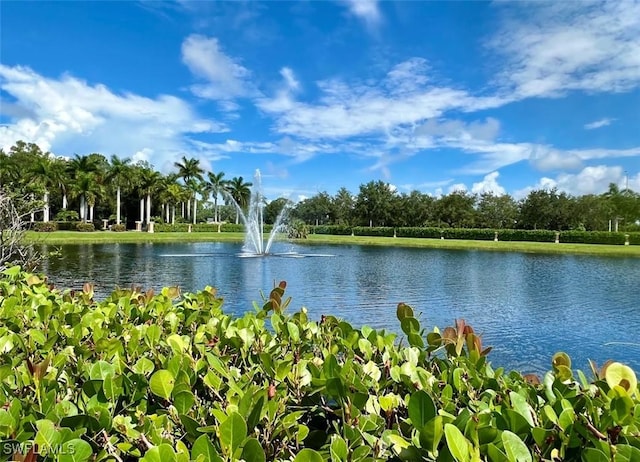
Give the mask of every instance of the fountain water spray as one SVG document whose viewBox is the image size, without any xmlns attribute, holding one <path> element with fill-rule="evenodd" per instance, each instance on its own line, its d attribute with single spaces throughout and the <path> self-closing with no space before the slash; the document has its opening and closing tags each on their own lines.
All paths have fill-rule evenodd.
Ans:
<svg viewBox="0 0 640 462">
<path fill-rule="evenodd" d="M 257 169 L 254 176 L 254 180 L 251 189 L 251 193 L 250 200 L 246 214 L 233 198 L 228 196 L 231 201 L 235 206 L 241 220 L 245 227 L 245 239 L 243 249 L 243 253 L 250 255 L 268 255 L 276 234 L 284 229 L 283 220 L 286 214 L 286 205 L 277 218 L 271 231 L 265 241 L 264 230 L 264 222 L 263 211 L 265 206 L 264 197 L 262 193 L 261 176 L 260 170 Z"/>
</svg>

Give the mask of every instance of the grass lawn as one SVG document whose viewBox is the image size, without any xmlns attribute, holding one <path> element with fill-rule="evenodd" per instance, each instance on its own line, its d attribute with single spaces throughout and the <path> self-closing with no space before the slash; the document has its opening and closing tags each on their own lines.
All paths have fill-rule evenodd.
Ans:
<svg viewBox="0 0 640 462">
<path fill-rule="evenodd" d="M 499 241 L 456 240 L 450 239 L 446 240 L 434 239 L 350 236 L 318 235 L 309 235 L 307 240 L 300 240 L 296 242 L 305 245 L 321 244 L 350 245 L 366 245 L 475 250 L 498 251 L 509 251 L 533 253 L 561 253 L 632 257 L 640 258 L 640 246 L 602 245 Z M 85 233 L 73 231 L 59 231 L 51 233 L 28 232 L 26 237 L 29 242 L 55 245 L 89 243 L 136 243 L 159 242 L 243 242 L 244 233 L 207 233 L 203 232 L 185 233 L 151 233 L 130 231 L 120 232 L 97 231 Z"/>
</svg>

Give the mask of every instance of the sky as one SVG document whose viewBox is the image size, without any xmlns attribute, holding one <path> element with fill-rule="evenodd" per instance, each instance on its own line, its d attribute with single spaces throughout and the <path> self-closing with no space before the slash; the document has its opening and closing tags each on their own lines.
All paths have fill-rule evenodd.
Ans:
<svg viewBox="0 0 640 462">
<path fill-rule="evenodd" d="M 404 192 L 416 190 L 436 196 L 454 191 L 509 193 L 520 199 L 533 189 L 554 187 L 575 195 L 605 192 L 611 182 L 640 192 L 640 1 L 491 2 L 383 1 L 373 0 L 234 2 L 144 1 L 0 1 L 0 147 L 6 150 L 18 140 L 34 142 L 54 154 L 68 157 L 95 152 L 146 161 L 167 174 L 183 156 L 197 158 L 207 170 L 250 179 L 259 168 L 267 198 L 287 197 L 295 201 L 325 191 L 332 195 L 343 186 L 356 195 L 361 184 L 381 180 Z"/>
</svg>

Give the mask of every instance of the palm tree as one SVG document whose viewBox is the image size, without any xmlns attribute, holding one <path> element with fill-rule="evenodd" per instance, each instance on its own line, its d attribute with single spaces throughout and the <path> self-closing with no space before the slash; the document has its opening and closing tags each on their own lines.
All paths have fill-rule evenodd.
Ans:
<svg viewBox="0 0 640 462">
<path fill-rule="evenodd" d="M 194 179 L 191 179 L 187 182 L 186 187 L 187 191 L 189 191 L 190 195 L 193 199 L 193 224 L 196 224 L 197 214 L 197 194 L 203 194 L 203 183 Z"/>
<path fill-rule="evenodd" d="M 74 179 L 70 191 L 73 197 L 80 197 L 80 219 L 83 221 L 93 221 L 93 210 L 97 199 L 103 197 L 103 188 L 99 181 L 99 177 L 93 172 L 79 172 Z"/>
<path fill-rule="evenodd" d="M 131 166 L 131 158 L 120 159 L 117 155 L 112 155 L 109 169 L 105 179 L 115 185 L 117 189 L 116 194 L 116 222 L 119 226 L 121 219 L 121 189 L 130 187 L 132 185 Z"/>
<path fill-rule="evenodd" d="M 225 174 L 222 172 L 215 174 L 212 172 L 207 173 L 208 178 L 208 182 L 207 187 L 210 193 L 212 194 L 214 202 L 214 220 L 216 223 L 219 222 L 218 206 L 218 196 L 227 192 L 229 183 L 228 181 L 223 179 Z"/>
<path fill-rule="evenodd" d="M 244 210 L 248 206 L 251 195 L 250 187 L 252 186 L 252 182 L 245 182 L 242 176 L 231 178 L 228 184 L 228 190 L 229 194 L 237 206 L 236 209 L 236 224 L 239 224 L 239 212 L 237 208 Z"/>
<path fill-rule="evenodd" d="M 146 196 L 146 221 L 141 215 L 141 221 L 145 221 L 149 224 L 151 220 L 151 208 L 152 204 L 151 199 L 152 195 L 156 192 L 162 183 L 163 177 L 159 172 L 148 168 L 144 168 L 140 171 L 139 178 L 139 188 L 141 193 Z"/>
<path fill-rule="evenodd" d="M 29 179 L 30 185 L 42 191 L 43 193 L 43 222 L 48 222 L 50 217 L 49 196 L 50 188 L 57 186 L 57 182 L 55 178 L 53 163 L 48 157 L 44 156 L 37 158 L 29 170 Z"/>
<path fill-rule="evenodd" d="M 178 176 L 182 178 L 185 185 L 191 180 L 198 180 L 203 181 L 203 176 L 204 170 L 200 166 L 200 160 L 193 158 L 187 159 L 184 155 L 182 158 L 182 162 L 175 162 L 174 165 L 178 170 Z M 187 209 L 187 216 L 189 216 L 190 210 L 190 200 L 188 200 Z"/>
<path fill-rule="evenodd" d="M 81 221 L 85 221 L 87 217 L 87 196 L 83 191 L 95 190 L 93 183 L 98 183 L 98 176 L 97 174 L 99 169 L 96 157 L 92 155 L 86 156 L 74 155 L 76 156 L 67 163 L 67 171 L 72 182 L 72 193 L 80 197 L 80 217 Z M 78 185 L 80 181 L 84 185 Z"/>
</svg>

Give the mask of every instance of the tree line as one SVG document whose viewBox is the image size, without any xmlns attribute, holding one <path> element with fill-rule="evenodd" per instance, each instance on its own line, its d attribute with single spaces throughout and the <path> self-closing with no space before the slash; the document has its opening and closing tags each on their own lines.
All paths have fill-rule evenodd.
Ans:
<svg viewBox="0 0 640 462">
<path fill-rule="evenodd" d="M 36 144 L 19 141 L 6 152 L 0 149 L 0 187 L 39 199 L 41 211 L 32 213 L 31 221 L 88 221 L 108 219 L 117 225 L 123 222 L 131 229 L 137 221 L 145 225 L 152 221 L 166 223 L 216 221 L 239 222 L 236 204 L 241 208 L 246 208 L 250 199 L 252 183 L 239 176 L 227 179 L 224 172 L 206 172 L 197 159 L 184 156 L 173 164 L 175 171 L 163 175 L 147 162 L 136 162 L 114 155 L 108 158 L 101 154 L 76 155 L 70 158 L 58 157 L 43 151 Z M 605 193 L 573 196 L 555 189 L 537 189 L 518 201 L 509 195 L 477 194 L 459 191 L 437 197 L 418 191 L 401 193 L 383 181 L 371 181 L 360 186 L 357 195 L 342 187 L 333 195 L 323 191 L 296 204 L 284 197 L 264 202 L 264 215 L 266 223 L 273 223 L 283 208 L 287 206 L 291 217 L 309 224 L 365 226 L 418 227 L 423 226 L 465 228 L 631 231 L 640 229 L 640 193 L 611 184 Z"/>
</svg>

